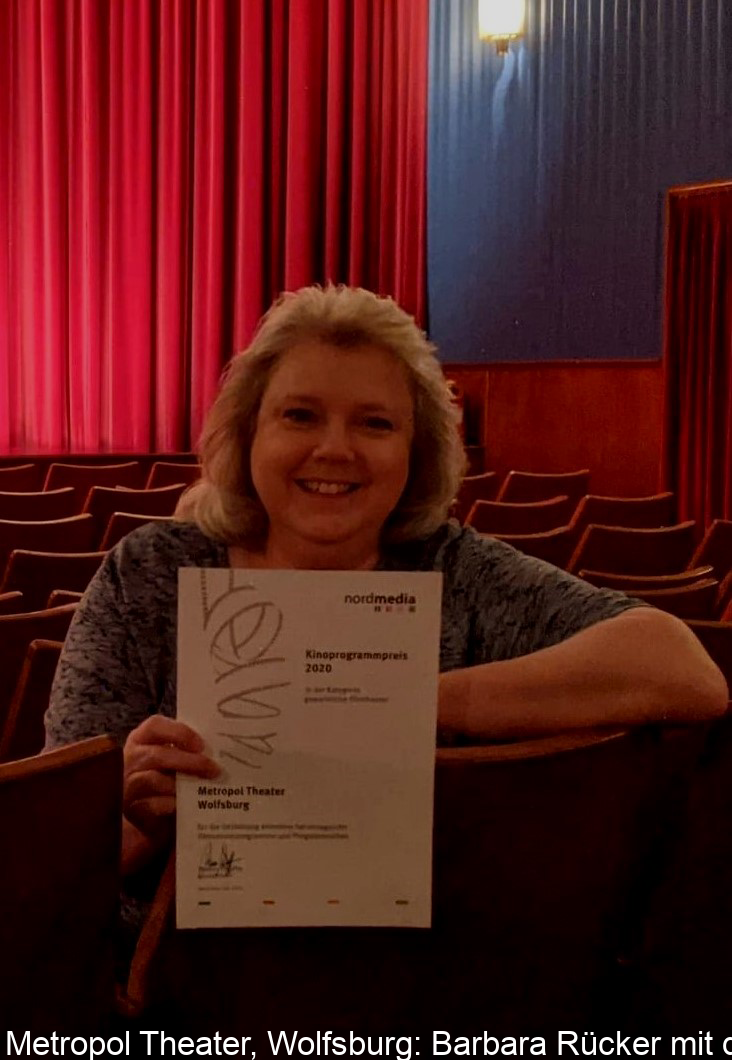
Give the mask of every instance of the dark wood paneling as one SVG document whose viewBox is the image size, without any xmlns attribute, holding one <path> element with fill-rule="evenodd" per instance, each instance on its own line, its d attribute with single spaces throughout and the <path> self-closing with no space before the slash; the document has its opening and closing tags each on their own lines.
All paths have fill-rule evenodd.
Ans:
<svg viewBox="0 0 732 1060">
<path fill-rule="evenodd" d="M 658 489 L 662 422 L 662 366 L 660 362 L 565 362 L 549 364 L 496 365 L 485 368 L 446 366 L 445 371 L 465 393 L 468 440 L 486 447 L 486 468 L 504 473 L 513 468 L 541 472 L 562 471 L 588 467 L 592 470 L 592 492 L 626 496 L 651 494 Z"/>
</svg>

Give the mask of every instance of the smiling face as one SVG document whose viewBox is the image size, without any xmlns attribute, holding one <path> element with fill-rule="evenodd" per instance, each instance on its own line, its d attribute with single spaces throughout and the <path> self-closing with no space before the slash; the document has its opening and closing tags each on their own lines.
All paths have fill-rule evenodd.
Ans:
<svg viewBox="0 0 732 1060">
<path fill-rule="evenodd" d="M 262 399 L 251 449 L 251 475 L 254 486 L 269 518 L 269 530 L 264 556 L 269 566 L 350 569 L 368 568 L 377 563 L 382 526 L 397 504 L 407 482 L 413 429 L 413 400 L 405 369 L 390 352 L 368 345 L 346 349 L 311 340 L 293 347 L 278 361 Z"/>
</svg>

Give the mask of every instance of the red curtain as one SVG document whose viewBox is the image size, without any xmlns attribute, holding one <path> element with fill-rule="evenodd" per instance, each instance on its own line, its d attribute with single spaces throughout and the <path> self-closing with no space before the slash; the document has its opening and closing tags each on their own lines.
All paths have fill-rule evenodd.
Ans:
<svg viewBox="0 0 732 1060">
<path fill-rule="evenodd" d="M 424 315 L 428 0 L 208 0 L 124 0 L 7 0 L 0 4 L 0 452 L 180 450 L 192 446 L 226 360 L 247 342 L 257 319 L 279 291 L 326 280 L 359 284 L 394 296 L 421 321 Z"/>
<path fill-rule="evenodd" d="M 680 519 L 696 519 L 701 531 L 713 518 L 732 518 L 732 183 L 671 190 L 668 200 L 665 325 L 664 345 L 665 363 L 664 486 L 677 492 Z"/>
</svg>

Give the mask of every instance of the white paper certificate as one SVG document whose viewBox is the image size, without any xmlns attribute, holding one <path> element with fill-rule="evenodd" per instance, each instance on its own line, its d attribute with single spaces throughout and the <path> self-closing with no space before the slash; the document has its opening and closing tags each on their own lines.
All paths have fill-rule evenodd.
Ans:
<svg viewBox="0 0 732 1060">
<path fill-rule="evenodd" d="M 187 568 L 179 571 L 178 717 L 199 732 L 223 771 L 214 781 L 177 777 L 177 922 L 179 927 L 309 926 L 333 925 L 426 927 L 430 925 L 432 818 L 441 594 L 441 575 L 435 573 L 274 571 Z"/>
</svg>

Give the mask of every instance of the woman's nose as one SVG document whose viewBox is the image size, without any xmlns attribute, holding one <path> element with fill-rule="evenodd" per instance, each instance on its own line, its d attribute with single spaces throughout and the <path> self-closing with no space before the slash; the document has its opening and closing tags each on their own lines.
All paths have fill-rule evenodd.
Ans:
<svg viewBox="0 0 732 1060">
<path fill-rule="evenodd" d="M 319 433 L 314 451 L 314 455 L 324 458 L 335 459 L 351 459 L 353 455 L 353 448 L 351 434 L 346 423 L 335 419 L 324 422 Z"/>
</svg>

